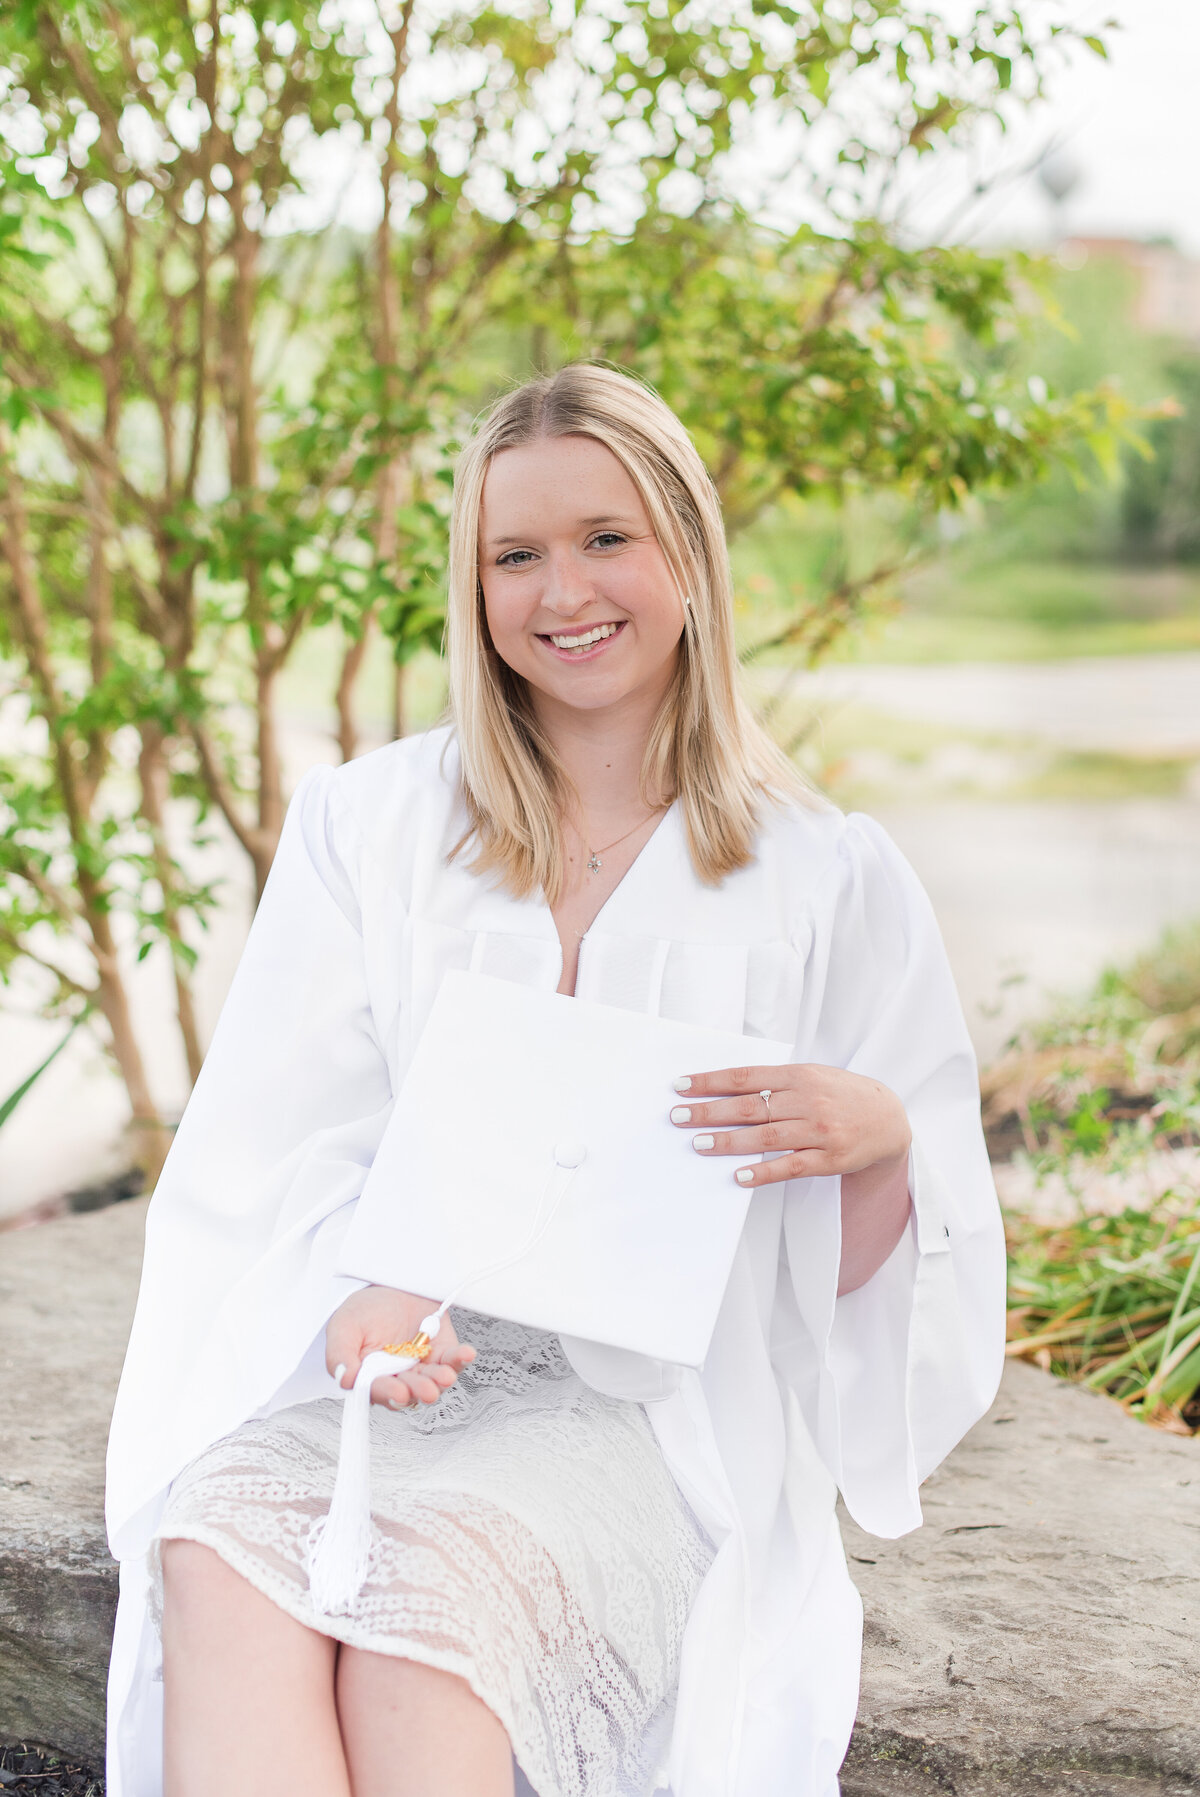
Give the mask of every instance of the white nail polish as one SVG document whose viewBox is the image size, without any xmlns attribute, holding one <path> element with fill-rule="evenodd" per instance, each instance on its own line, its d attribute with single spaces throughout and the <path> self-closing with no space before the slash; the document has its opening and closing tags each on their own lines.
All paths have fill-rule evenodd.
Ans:
<svg viewBox="0 0 1200 1797">
<path fill-rule="evenodd" d="M 748 1185 L 752 1183 L 754 1178 L 753 1171 L 748 1168 L 738 1169 L 735 1176 L 738 1182 L 743 1185 Z"/>
<path fill-rule="evenodd" d="M 713 1149 L 715 1137 L 711 1134 L 700 1134 L 692 1137 L 692 1147 L 699 1152 L 704 1152 Z"/>
<path fill-rule="evenodd" d="M 676 1092 L 685 1093 L 691 1089 L 692 1083 L 690 1077 L 684 1076 L 673 1082 Z"/>
<path fill-rule="evenodd" d="M 394 1411 L 398 1411 L 407 1407 L 395 1400 L 388 1400 L 387 1403 L 388 1407 Z"/>
<path fill-rule="evenodd" d="M 691 1110 L 687 1107 L 674 1107 L 670 1113 L 670 1118 L 673 1123 L 678 1124 L 685 1124 L 691 1122 Z"/>
<path fill-rule="evenodd" d="M 347 1369 L 345 1363 L 340 1363 L 334 1370 L 333 1376 L 340 1385 Z"/>
</svg>

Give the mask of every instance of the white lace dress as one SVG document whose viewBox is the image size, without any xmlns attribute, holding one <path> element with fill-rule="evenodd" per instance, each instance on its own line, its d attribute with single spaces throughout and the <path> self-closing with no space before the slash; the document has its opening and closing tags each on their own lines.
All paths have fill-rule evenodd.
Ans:
<svg viewBox="0 0 1200 1797">
<path fill-rule="evenodd" d="M 506 1726 L 517 1763 L 538 1797 L 647 1797 L 664 1783 L 683 1625 L 714 1549 L 667 1469 L 642 1406 L 597 1394 L 573 1373 L 557 1336 L 456 1309 L 451 1320 L 478 1355 L 434 1406 L 371 1410 L 372 1499 L 377 1534 L 368 1578 L 348 1616 L 317 1616 L 311 1606 L 304 1563 L 309 1528 L 328 1508 L 338 1452 L 341 1401 L 335 1398 L 296 1405 L 241 1427 L 202 1453 L 174 1480 L 158 1537 L 202 1541 L 297 1620 L 355 1647 L 415 1660 L 461 1675 Z M 154 1550 L 155 1609 L 161 1614 L 161 1578 Z"/>
</svg>

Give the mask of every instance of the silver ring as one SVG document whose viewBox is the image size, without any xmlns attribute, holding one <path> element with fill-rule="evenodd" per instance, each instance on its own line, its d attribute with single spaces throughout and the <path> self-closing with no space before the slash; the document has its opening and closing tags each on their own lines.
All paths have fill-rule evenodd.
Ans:
<svg viewBox="0 0 1200 1797">
<path fill-rule="evenodd" d="M 769 1089 L 763 1090 L 758 1094 L 763 1100 L 766 1107 L 766 1120 L 769 1125 L 771 1120 L 770 1113 L 770 1102 L 772 1094 Z"/>
</svg>

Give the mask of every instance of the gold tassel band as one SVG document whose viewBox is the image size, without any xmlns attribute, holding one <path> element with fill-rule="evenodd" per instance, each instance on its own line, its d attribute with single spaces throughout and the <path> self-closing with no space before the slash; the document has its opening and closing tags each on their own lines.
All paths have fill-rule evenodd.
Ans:
<svg viewBox="0 0 1200 1797">
<path fill-rule="evenodd" d="M 431 1340 L 423 1331 L 412 1340 L 397 1344 L 384 1344 L 382 1351 L 422 1362 L 428 1359 L 432 1351 Z"/>
</svg>

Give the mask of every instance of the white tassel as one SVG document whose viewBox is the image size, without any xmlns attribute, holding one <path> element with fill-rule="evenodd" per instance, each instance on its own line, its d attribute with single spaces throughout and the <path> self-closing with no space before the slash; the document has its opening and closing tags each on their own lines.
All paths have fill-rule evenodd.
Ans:
<svg viewBox="0 0 1200 1797">
<path fill-rule="evenodd" d="M 371 1387 L 375 1379 L 399 1372 L 418 1363 L 413 1357 L 398 1356 L 381 1350 L 367 1354 L 344 1401 L 336 1478 L 328 1515 L 316 1521 L 309 1533 L 308 1570 L 310 1595 L 315 1611 L 327 1615 L 349 1613 L 368 1574 L 373 1535 L 370 1482 L 370 1433 Z M 430 1316 L 420 1326 L 432 1338 L 441 1320 Z"/>
<path fill-rule="evenodd" d="M 337 1472 L 329 1512 L 311 1526 L 308 1541 L 309 1592 L 315 1611 L 325 1615 L 349 1613 L 368 1575 L 373 1536 L 370 1481 L 370 1394 L 373 1380 L 418 1365 L 416 1359 L 378 1350 L 365 1356 L 343 1408 Z M 467 1287 L 514 1264 L 542 1238 L 587 1151 L 574 1141 L 555 1145 L 554 1166 L 541 1195 L 529 1234 L 521 1245 L 492 1266 L 472 1272 L 418 1327 L 432 1341 L 439 1332 L 442 1315 Z"/>
</svg>

